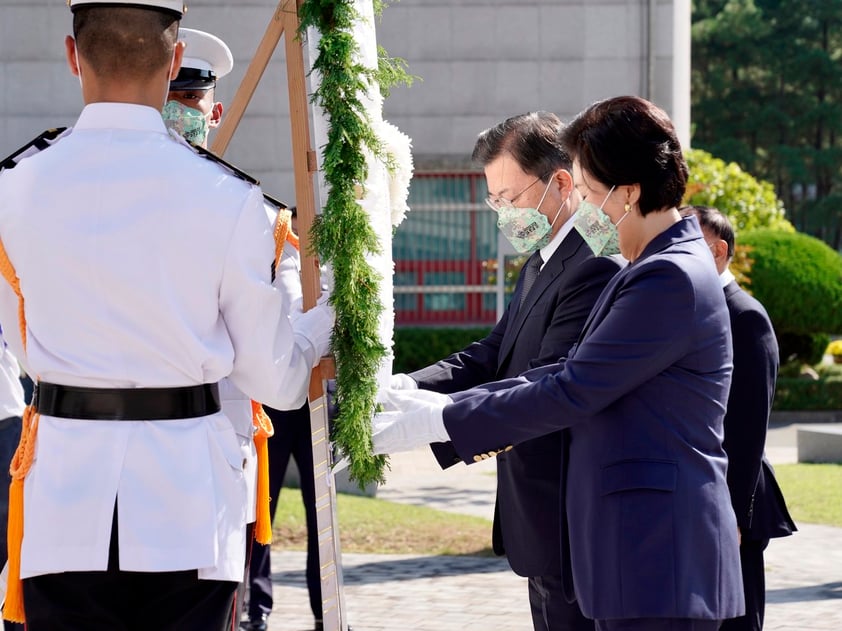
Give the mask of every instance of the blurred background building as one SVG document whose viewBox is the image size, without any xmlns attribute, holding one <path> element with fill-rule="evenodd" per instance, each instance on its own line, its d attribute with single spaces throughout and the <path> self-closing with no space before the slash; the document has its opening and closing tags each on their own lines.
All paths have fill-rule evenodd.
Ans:
<svg viewBox="0 0 842 631">
<path fill-rule="evenodd" d="M 690 143 L 690 0 L 402 0 L 387 7 L 377 25 L 378 42 L 393 56 L 407 60 L 409 73 L 418 77 L 411 87 L 395 87 L 384 107 L 384 117 L 412 138 L 415 167 L 409 213 L 393 239 L 397 324 L 493 324 L 504 305 L 507 273 L 517 269 L 507 244 L 498 239 L 495 215 L 482 203 L 486 193 L 484 179 L 469 160 L 477 133 L 509 116 L 533 110 L 550 110 L 567 119 L 595 100 L 621 94 L 640 94 L 664 107 L 676 123 L 682 143 Z M 71 17 L 62 0 L 0 0 L 0 155 L 5 156 L 48 127 L 72 125 L 82 106 L 78 82 L 66 68 L 63 39 L 71 31 Z M 275 53 L 225 157 L 259 179 L 268 193 L 294 204 L 286 75 L 282 45 Z M 187 0 L 188 10 L 182 25 L 212 32 L 226 41 L 235 56 L 235 69 L 217 87 L 217 100 L 230 103 L 278 3 L 272 0 Z"/>
</svg>

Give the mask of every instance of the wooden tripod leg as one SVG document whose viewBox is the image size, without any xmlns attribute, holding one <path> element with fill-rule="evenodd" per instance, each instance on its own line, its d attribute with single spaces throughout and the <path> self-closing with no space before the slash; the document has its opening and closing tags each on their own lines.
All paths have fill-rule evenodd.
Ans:
<svg viewBox="0 0 842 631">
<path fill-rule="evenodd" d="M 333 459 L 332 447 L 329 438 L 328 410 L 325 379 L 332 378 L 334 367 L 332 361 L 326 359 L 314 370 L 310 390 L 311 427 L 314 470 L 314 480 L 322 601 L 322 617 L 325 631 L 347 631 L 347 626 L 338 524 L 335 479 L 332 471 Z"/>
<path fill-rule="evenodd" d="M 220 157 L 224 154 L 243 116 L 247 107 L 284 31 L 284 21 L 282 15 L 288 0 L 281 0 L 273 15 L 255 54 L 216 134 L 210 150 Z"/>
</svg>

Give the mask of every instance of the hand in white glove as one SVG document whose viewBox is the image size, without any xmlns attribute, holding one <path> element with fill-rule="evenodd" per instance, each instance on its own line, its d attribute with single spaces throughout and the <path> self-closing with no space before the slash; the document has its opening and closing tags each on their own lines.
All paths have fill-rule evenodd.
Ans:
<svg viewBox="0 0 842 631">
<path fill-rule="evenodd" d="M 328 304 L 328 294 L 323 293 L 317 301 L 316 306 L 306 312 L 302 312 L 300 303 L 294 305 L 290 315 L 294 333 L 297 338 L 302 338 L 313 348 L 315 356 L 314 360 L 317 365 L 320 358 L 328 354 L 330 350 L 330 340 L 335 319 L 333 307 Z"/>
<path fill-rule="evenodd" d="M 373 452 L 378 455 L 410 450 L 433 442 L 448 442 L 450 438 L 444 426 L 443 417 L 443 408 L 452 401 L 447 395 L 425 390 L 404 391 L 388 390 L 381 393 L 380 400 L 384 403 L 385 411 L 375 414 L 372 425 Z"/>
<path fill-rule="evenodd" d="M 392 390 L 418 390 L 418 384 L 413 378 L 406 374 L 402 373 L 396 373 L 391 376 L 389 387 Z"/>
</svg>

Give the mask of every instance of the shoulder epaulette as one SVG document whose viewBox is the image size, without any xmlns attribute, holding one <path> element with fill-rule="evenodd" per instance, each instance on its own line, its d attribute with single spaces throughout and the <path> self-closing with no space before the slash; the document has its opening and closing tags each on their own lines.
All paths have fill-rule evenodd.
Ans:
<svg viewBox="0 0 842 631">
<path fill-rule="evenodd" d="M 289 207 L 287 204 L 265 193 L 263 195 L 266 202 L 278 210 L 288 209 Z"/>
<path fill-rule="evenodd" d="M 208 150 L 200 146 L 188 142 L 198 155 L 199 155 L 222 166 L 239 178 L 251 184 L 256 185 L 260 184 L 259 180 L 224 160 L 220 157 Z"/>
<path fill-rule="evenodd" d="M 0 171 L 13 168 L 23 159 L 46 149 L 60 136 L 67 131 L 66 127 L 48 129 L 19 149 L 14 152 L 0 162 Z"/>
</svg>

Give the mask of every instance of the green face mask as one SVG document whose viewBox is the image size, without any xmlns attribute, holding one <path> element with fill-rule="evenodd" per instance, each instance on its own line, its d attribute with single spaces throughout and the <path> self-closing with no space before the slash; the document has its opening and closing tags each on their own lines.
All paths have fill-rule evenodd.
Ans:
<svg viewBox="0 0 842 631">
<path fill-rule="evenodd" d="M 201 111 L 187 106 L 176 100 L 169 100 L 162 111 L 162 117 L 167 128 L 173 130 L 189 142 L 200 146 L 204 144 L 207 138 L 209 130 L 209 120 Z"/>
<path fill-rule="evenodd" d="M 525 254 L 533 252 L 547 245 L 551 239 L 552 228 L 567 200 L 562 203 L 553 219 L 552 223 L 538 210 L 543 202 L 552 183 L 551 178 L 538 204 L 538 208 L 521 208 L 513 206 L 504 206 L 497 209 L 498 216 L 497 223 L 499 229 L 518 253 Z"/>
<path fill-rule="evenodd" d="M 617 227 L 625 218 L 627 214 L 621 217 L 615 225 L 602 209 L 616 186 L 612 186 L 601 205 L 597 206 L 585 200 L 581 201 L 577 210 L 573 225 L 596 256 L 609 256 L 620 253 Z"/>
</svg>

